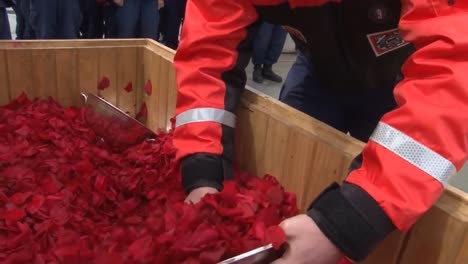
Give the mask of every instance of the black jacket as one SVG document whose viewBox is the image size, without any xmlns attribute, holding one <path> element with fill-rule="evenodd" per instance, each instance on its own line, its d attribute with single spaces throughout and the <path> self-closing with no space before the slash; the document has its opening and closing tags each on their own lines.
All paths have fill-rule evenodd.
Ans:
<svg viewBox="0 0 468 264">
<path fill-rule="evenodd" d="M 14 0 L 0 0 L 0 8 L 11 7 L 15 5 L 16 5 L 16 1 Z"/>
<path fill-rule="evenodd" d="M 325 86 L 333 91 L 344 91 L 374 88 L 388 84 L 393 81 L 400 75 L 402 65 L 412 53 L 414 49 L 412 45 L 403 41 L 397 29 L 400 16 L 401 5 L 400 0 L 352 0 L 339 3 L 331 3 L 318 7 L 303 7 L 291 9 L 288 4 L 257 7 L 258 12 L 263 19 L 271 23 L 278 23 L 286 26 L 298 48 L 310 58 Z"/>
</svg>

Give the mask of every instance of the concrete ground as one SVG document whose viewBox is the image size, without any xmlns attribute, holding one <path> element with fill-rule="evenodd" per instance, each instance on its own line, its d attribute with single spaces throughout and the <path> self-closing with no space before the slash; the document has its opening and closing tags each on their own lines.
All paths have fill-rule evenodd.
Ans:
<svg viewBox="0 0 468 264">
<path fill-rule="evenodd" d="M 278 99 L 281 88 L 283 83 L 276 83 L 268 80 L 264 80 L 263 84 L 256 83 L 252 80 L 253 66 L 251 62 L 246 69 L 247 77 L 247 85 L 256 89 L 261 92 L 270 96 L 276 99 Z M 273 65 L 273 71 L 283 77 L 283 81 L 284 81 L 290 68 L 294 62 L 296 58 L 296 53 L 283 53 L 277 63 Z"/>
<path fill-rule="evenodd" d="M 250 63 L 246 70 L 247 74 L 247 84 L 257 90 L 278 100 L 278 98 L 282 83 L 276 83 L 269 81 L 265 81 L 261 84 L 255 83 L 252 79 L 253 65 Z M 284 49 L 289 52 L 282 54 L 277 64 L 274 65 L 273 68 L 275 72 L 283 77 L 283 81 L 286 77 L 288 72 L 296 57 L 295 53 L 292 52 L 290 40 L 288 38 L 287 48 Z M 451 183 L 458 188 L 468 192 L 468 162 L 465 167 L 459 174 L 452 178 Z M 17 38 L 16 37 L 15 29 L 16 27 L 16 18 L 13 10 L 10 8 L 6 11 L 8 11 L 9 20 L 13 39 Z"/>
</svg>

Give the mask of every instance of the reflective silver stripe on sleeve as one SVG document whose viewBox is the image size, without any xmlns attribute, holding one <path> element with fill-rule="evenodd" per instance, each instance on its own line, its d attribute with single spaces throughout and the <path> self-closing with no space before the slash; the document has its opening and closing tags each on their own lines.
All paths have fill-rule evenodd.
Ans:
<svg viewBox="0 0 468 264">
<path fill-rule="evenodd" d="M 176 117 L 176 127 L 191 123 L 200 122 L 215 122 L 220 123 L 233 128 L 235 127 L 236 120 L 236 116 L 232 113 L 228 111 L 222 109 L 212 108 L 196 108 L 184 112 L 180 114 Z"/>
<path fill-rule="evenodd" d="M 394 153 L 403 159 L 425 172 L 433 177 L 444 185 L 456 172 L 456 168 L 450 161 L 422 144 L 398 130 L 387 124 L 380 122 L 370 138 L 373 141 L 381 145 Z"/>
</svg>

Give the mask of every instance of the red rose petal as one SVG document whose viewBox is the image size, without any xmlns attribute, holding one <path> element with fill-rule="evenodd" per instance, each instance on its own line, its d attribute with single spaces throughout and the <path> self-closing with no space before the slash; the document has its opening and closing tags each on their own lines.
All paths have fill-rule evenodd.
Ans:
<svg viewBox="0 0 468 264">
<path fill-rule="evenodd" d="M 147 106 L 146 103 L 143 103 L 141 106 L 140 111 L 137 113 L 136 118 L 137 119 L 146 118 L 148 114 Z"/>
<path fill-rule="evenodd" d="M 25 193 L 16 193 L 12 196 L 9 199 L 9 201 L 16 205 L 21 205 L 26 202 L 26 201 L 32 194 L 32 192 L 27 192 Z"/>
<path fill-rule="evenodd" d="M 15 131 L 16 134 L 20 135 L 25 137 L 28 136 L 31 130 L 28 126 L 24 125 L 22 127 L 16 130 Z"/>
<path fill-rule="evenodd" d="M 18 252 L 14 252 L 10 255 L 4 260 L 2 260 L 2 263 L 31 263 L 31 262 L 34 258 L 34 252 L 33 252 L 27 248 L 23 249 Z"/>
<path fill-rule="evenodd" d="M 132 82 L 129 82 L 124 88 L 125 91 L 129 93 L 133 91 Z"/>
<path fill-rule="evenodd" d="M 261 241 L 265 241 L 266 233 L 266 229 L 264 223 L 260 221 L 255 221 L 252 227 L 253 236 L 257 239 Z"/>
<path fill-rule="evenodd" d="M 44 178 L 44 182 L 43 187 L 45 192 L 49 194 L 53 194 L 57 192 L 62 188 L 62 184 L 58 181 L 56 180 L 54 176 L 50 175 L 49 175 Z"/>
<path fill-rule="evenodd" d="M 205 229 L 199 228 L 199 230 L 198 230 L 193 234 L 192 239 L 190 242 L 191 246 L 196 247 L 202 246 L 203 245 L 211 241 L 216 241 L 218 237 L 218 233 L 216 230 L 212 229 Z"/>
<path fill-rule="evenodd" d="M 337 264 L 353 264 L 351 261 L 344 257 L 340 259 Z"/>
<path fill-rule="evenodd" d="M 217 246 L 210 250 L 202 252 L 200 255 L 200 262 L 203 263 L 215 263 L 219 262 L 226 251 L 226 247 L 222 245 L 217 245 Z"/>
<path fill-rule="evenodd" d="M 35 213 L 41 208 L 44 203 L 45 199 L 44 196 L 40 195 L 33 195 L 32 200 L 27 206 L 27 210 L 30 214 L 34 214 Z"/>
<path fill-rule="evenodd" d="M 19 247 L 23 244 L 28 242 L 32 237 L 32 232 L 28 226 L 23 224 L 20 222 L 17 223 L 20 233 L 13 238 L 7 241 L 7 248 L 13 249 Z"/>
<path fill-rule="evenodd" d="M 271 226 L 267 228 L 266 233 L 266 239 L 267 243 L 272 243 L 274 248 L 277 249 L 279 249 L 280 248 L 282 244 L 286 242 L 286 236 L 282 228 L 278 226 Z"/>
<path fill-rule="evenodd" d="M 95 191 L 102 192 L 106 190 L 107 188 L 106 180 L 106 176 L 102 174 L 100 174 L 95 178 L 95 182 L 94 187 Z"/>
<path fill-rule="evenodd" d="M 6 203 L 10 200 L 9 199 L 1 190 L 0 193 L 0 202 L 2 203 Z"/>
<path fill-rule="evenodd" d="M 99 82 L 97 87 L 99 90 L 103 90 L 107 89 L 110 85 L 110 81 L 108 77 L 102 77 L 102 78 Z"/>
<path fill-rule="evenodd" d="M 5 219 L 5 220 L 14 222 L 18 221 L 22 219 L 26 216 L 26 214 L 23 209 L 11 209 L 13 210 L 6 211 L 6 212 L 2 214 L 0 212 L 0 219 Z"/>
<path fill-rule="evenodd" d="M 149 253 L 150 246 L 152 242 L 152 237 L 148 235 L 147 235 L 135 241 L 130 245 L 128 249 L 128 253 L 132 259 L 139 261 L 143 261 L 145 259 L 145 255 Z"/>
<path fill-rule="evenodd" d="M 152 85 L 151 80 L 147 80 L 146 84 L 145 85 L 145 91 L 146 95 L 150 96 L 152 93 Z"/>
</svg>

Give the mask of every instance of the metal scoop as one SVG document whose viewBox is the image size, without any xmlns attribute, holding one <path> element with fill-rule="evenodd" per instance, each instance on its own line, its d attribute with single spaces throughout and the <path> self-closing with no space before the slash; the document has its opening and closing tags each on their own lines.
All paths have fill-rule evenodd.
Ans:
<svg viewBox="0 0 468 264">
<path fill-rule="evenodd" d="M 216 264 L 265 264 L 270 263 L 279 258 L 283 255 L 287 247 L 284 245 L 278 250 L 274 248 L 272 244 L 268 244 L 268 245 L 260 247 L 250 251 L 241 254 L 218 263 Z"/>
<path fill-rule="evenodd" d="M 98 136 L 111 145 L 118 147 L 126 147 L 140 143 L 145 140 L 152 140 L 155 138 L 156 134 L 141 123 L 102 98 L 90 93 L 81 93 L 86 106 L 85 119 Z"/>
</svg>

